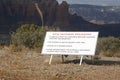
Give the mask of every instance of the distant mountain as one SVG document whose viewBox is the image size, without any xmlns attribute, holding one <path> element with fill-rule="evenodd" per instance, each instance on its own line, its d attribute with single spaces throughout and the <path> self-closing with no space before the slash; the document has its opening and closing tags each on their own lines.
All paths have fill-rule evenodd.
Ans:
<svg viewBox="0 0 120 80">
<path fill-rule="evenodd" d="M 72 4 L 71 6 L 70 4 L 69 11 L 71 14 L 76 14 L 83 17 L 84 19 L 90 22 L 100 24 L 109 24 L 120 23 L 120 6 L 99 6 L 93 5 L 79 4 Z"/>
</svg>

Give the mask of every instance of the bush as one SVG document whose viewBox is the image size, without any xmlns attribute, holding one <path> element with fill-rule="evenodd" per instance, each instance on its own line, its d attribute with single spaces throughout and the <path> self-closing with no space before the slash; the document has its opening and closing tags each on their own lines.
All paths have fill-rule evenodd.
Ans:
<svg viewBox="0 0 120 80">
<path fill-rule="evenodd" d="M 0 45 L 3 45 L 1 46 L 5 45 L 9 45 L 10 41 L 10 39 L 8 37 L 4 38 L 0 36 Z"/>
<path fill-rule="evenodd" d="M 99 38 L 98 41 L 97 47 L 97 51 L 105 56 L 109 56 L 110 57 L 115 56 L 119 54 L 120 54 L 120 42 L 119 38 L 111 37 L 102 37 L 104 38 Z"/>
<path fill-rule="evenodd" d="M 46 31 L 53 31 L 54 30 L 55 31 L 57 29 L 51 29 L 47 27 L 41 27 L 37 25 L 31 24 L 27 24 L 23 25 L 15 31 L 17 32 L 15 33 L 13 33 L 12 36 L 12 41 L 11 39 L 12 44 L 17 45 L 15 46 L 22 45 L 23 45 L 30 48 L 35 48 L 42 47 L 45 35 Z"/>
</svg>

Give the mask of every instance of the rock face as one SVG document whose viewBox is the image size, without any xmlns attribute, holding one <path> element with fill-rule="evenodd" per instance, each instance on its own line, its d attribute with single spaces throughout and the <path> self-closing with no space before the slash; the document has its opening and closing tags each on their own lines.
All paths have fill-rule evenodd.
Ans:
<svg viewBox="0 0 120 80">
<path fill-rule="evenodd" d="M 3 33 L 8 33 L 12 31 L 14 31 L 22 24 L 37 24 L 42 25 L 41 17 L 40 16 L 35 6 L 35 3 L 38 3 L 38 6 L 42 12 L 44 20 L 44 25 L 52 27 L 60 27 L 61 30 L 67 30 L 74 31 L 72 30 L 83 31 L 100 31 L 101 33 L 101 35 L 110 36 L 120 36 L 120 31 L 117 30 L 120 30 L 119 24 L 117 25 L 112 25 L 113 26 L 112 29 L 109 28 L 111 25 L 99 25 L 93 24 L 86 21 L 81 17 L 76 15 L 76 14 L 71 15 L 69 12 L 69 5 L 64 1 L 60 4 L 55 0 L 0 0 L 0 34 Z M 115 26 L 116 26 L 118 27 L 115 28 Z M 111 34 L 114 33 L 116 34 Z"/>
<path fill-rule="evenodd" d="M 55 0 L 13 0 L 15 1 L 9 0 L 0 0 L 0 25 L 6 25 L 4 24 L 12 25 L 19 24 L 28 23 L 41 24 L 41 20 L 39 15 L 35 7 L 35 3 L 38 3 L 39 7 L 41 10 L 43 14 L 44 21 L 44 25 L 50 26 L 55 25 L 59 26 L 63 25 L 67 26 L 69 25 L 69 21 L 68 17 L 69 19 L 68 5 L 65 1 L 61 4 L 57 4 L 59 3 Z"/>
<path fill-rule="evenodd" d="M 56 23 L 63 26 L 69 26 L 69 14 L 68 10 L 69 8 L 68 4 L 64 1 L 59 5 L 57 6 L 56 17 Z"/>
<path fill-rule="evenodd" d="M 22 24 L 30 23 L 42 25 L 41 17 L 40 16 L 35 6 L 35 3 L 38 3 L 38 7 L 39 7 L 43 15 L 44 25 L 49 26 L 55 27 L 59 27 L 63 30 L 68 30 L 73 29 L 71 30 L 76 30 L 83 29 L 79 27 L 85 25 L 86 27 L 92 24 L 90 24 L 90 23 L 84 20 L 80 17 L 76 15 L 73 15 L 69 14 L 69 6 L 66 1 L 64 1 L 60 4 L 55 0 L 13 0 L 15 1 L 11 0 L 0 0 L 0 26 L 2 31 L 3 31 L 2 27 L 3 28 L 9 29 L 5 31 L 9 32 L 9 30 L 13 30 L 12 31 L 16 30 L 17 27 L 15 26 L 18 26 Z M 7 27 L 4 27 L 5 26 Z"/>
</svg>

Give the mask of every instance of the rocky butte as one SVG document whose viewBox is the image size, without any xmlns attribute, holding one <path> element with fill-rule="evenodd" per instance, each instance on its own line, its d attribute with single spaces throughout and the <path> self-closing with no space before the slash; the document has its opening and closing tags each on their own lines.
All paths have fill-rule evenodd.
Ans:
<svg viewBox="0 0 120 80">
<path fill-rule="evenodd" d="M 54 27 L 58 27 L 62 30 L 85 31 L 100 31 L 100 36 L 110 36 L 108 35 L 115 36 L 120 36 L 120 31 L 117 30 L 120 30 L 119 24 L 113 25 L 98 25 L 85 21 L 82 17 L 78 16 L 75 14 L 70 14 L 69 11 L 69 6 L 66 1 L 64 1 L 60 4 L 55 0 L 0 0 L 0 33 L 9 33 L 10 31 L 14 31 L 22 24 L 33 24 L 42 25 L 42 23 L 41 19 L 37 10 L 36 11 L 35 3 L 38 3 L 38 6 L 42 12 L 43 16 L 44 24 L 45 26 Z M 114 32 L 116 34 L 111 34 Z"/>
</svg>

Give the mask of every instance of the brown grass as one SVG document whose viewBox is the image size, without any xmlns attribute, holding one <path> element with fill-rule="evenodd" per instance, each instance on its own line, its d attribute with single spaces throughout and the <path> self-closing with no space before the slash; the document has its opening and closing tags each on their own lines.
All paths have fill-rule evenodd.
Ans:
<svg viewBox="0 0 120 80">
<path fill-rule="evenodd" d="M 0 51 L 0 80 L 120 80 L 120 66 L 119 64 L 105 65 L 94 65 L 83 63 L 82 66 L 79 66 L 79 64 L 70 63 L 64 64 L 66 63 L 61 63 L 60 56 L 54 56 L 53 60 L 51 65 L 48 64 L 49 58 L 51 56 L 44 55 L 46 56 L 41 55 L 41 54 L 34 51 L 28 50 L 26 52 L 26 50 L 24 47 L 25 51 L 21 50 L 17 52 L 14 52 L 14 49 L 9 49 L 12 47 L 7 47 L 8 49 L 8 51 L 5 47 L 3 50 L 4 54 L 3 53 L 2 55 Z M 13 51 L 10 51 L 11 50 Z"/>
</svg>

